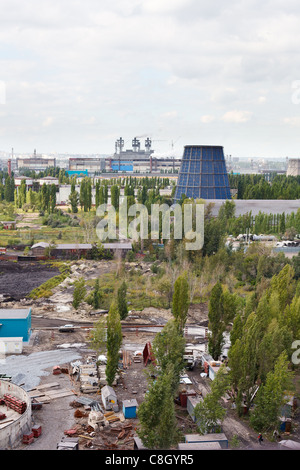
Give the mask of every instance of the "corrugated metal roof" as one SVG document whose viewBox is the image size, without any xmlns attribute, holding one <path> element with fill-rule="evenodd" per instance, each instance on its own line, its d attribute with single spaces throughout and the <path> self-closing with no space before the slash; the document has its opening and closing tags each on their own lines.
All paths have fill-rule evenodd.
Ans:
<svg viewBox="0 0 300 470">
<path fill-rule="evenodd" d="M 105 398 L 111 395 L 114 395 L 112 396 L 116 397 L 116 394 L 113 388 L 107 385 L 105 386 L 101 389 L 101 391 L 102 397 Z"/>
<path fill-rule="evenodd" d="M 49 245 L 49 243 L 44 242 L 40 242 L 38 243 L 37 243 L 33 245 L 32 245 L 31 249 L 37 248 L 38 247 L 47 248 Z"/>
<path fill-rule="evenodd" d="M 0 309 L 0 319 L 22 319 L 27 318 L 27 317 L 30 313 L 31 309 Z"/>
<path fill-rule="evenodd" d="M 81 244 L 77 243 L 79 244 L 55 244 L 55 249 L 61 249 L 59 250 L 70 249 L 92 249 L 93 245 L 91 244 Z M 104 243 L 102 245 L 104 249 L 132 249 L 132 244 L 130 243 Z M 45 248 L 49 247 L 51 245 L 48 243 L 44 242 L 40 242 L 35 244 L 30 248 L 32 249 L 40 247 Z"/>
<path fill-rule="evenodd" d="M 133 400 L 125 400 L 123 401 L 123 405 L 125 408 L 130 407 L 137 407 L 138 405 L 137 400 L 135 399 L 131 399 Z"/>
</svg>

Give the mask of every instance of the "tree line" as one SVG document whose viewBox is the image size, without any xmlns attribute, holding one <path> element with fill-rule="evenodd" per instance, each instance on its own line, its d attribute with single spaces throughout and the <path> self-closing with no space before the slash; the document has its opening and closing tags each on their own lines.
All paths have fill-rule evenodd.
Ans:
<svg viewBox="0 0 300 470">
<path fill-rule="evenodd" d="M 238 175 L 231 173 L 228 175 L 229 179 L 230 189 L 237 189 L 237 199 L 284 199 L 291 200 L 300 198 L 300 176 L 289 176 L 276 174 L 270 175 L 248 174 L 242 174 Z"/>
</svg>

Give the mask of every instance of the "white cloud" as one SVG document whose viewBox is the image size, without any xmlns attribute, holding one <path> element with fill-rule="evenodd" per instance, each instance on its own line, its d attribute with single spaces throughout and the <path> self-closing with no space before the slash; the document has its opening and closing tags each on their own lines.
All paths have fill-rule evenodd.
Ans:
<svg viewBox="0 0 300 470">
<path fill-rule="evenodd" d="M 245 111 L 233 110 L 227 112 L 222 116 L 222 120 L 225 122 L 232 123 L 243 123 L 249 121 L 252 115 L 252 113 L 248 111 Z"/>
<path fill-rule="evenodd" d="M 295 116 L 297 117 L 290 117 L 284 118 L 283 122 L 288 125 L 292 126 L 293 127 L 300 127 L 300 116 Z"/>
<path fill-rule="evenodd" d="M 256 152 L 270 145 L 270 154 L 280 153 L 284 155 L 295 152 L 299 147 L 298 129 L 289 121 L 282 127 L 282 117 L 291 115 L 291 83 L 299 78 L 300 4 L 295 0 L 277 0 L 262 2 L 252 0 L 225 2 L 221 0 L 206 2 L 199 0 L 88 0 L 83 3 L 78 0 L 26 0 L 12 0 L 2 5 L 0 23 L 0 81 L 6 84 L 6 102 L 0 109 L 5 111 L 5 116 L 0 116 L 0 128 L 5 129 L 0 146 L 5 150 L 13 146 L 22 151 L 32 150 L 32 141 L 45 152 L 54 145 L 63 152 L 114 152 L 114 139 L 127 132 L 129 141 L 137 133 L 146 130 L 158 139 L 170 141 L 178 135 L 182 136 L 180 143 L 199 141 L 199 123 L 213 123 L 205 130 L 212 133 L 210 137 L 239 150 L 239 155 L 248 151 L 250 143 L 257 139 Z M 243 123 L 243 136 L 234 132 L 236 123 Z"/>
<path fill-rule="evenodd" d="M 200 117 L 202 118 L 200 119 L 202 123 L 210 123 L 215 120 L 214 116 L 210 115 L 205 115 Z"/>
<path fill-rule="evenodd" d="M 54 120 L 53 121 L 53 117 L 49 117 L 51 116 L 48 117 L 44 120 L 42 124 L 44 128 L 45 127 L 48 127 L 52 125 Z"/>
</svg>

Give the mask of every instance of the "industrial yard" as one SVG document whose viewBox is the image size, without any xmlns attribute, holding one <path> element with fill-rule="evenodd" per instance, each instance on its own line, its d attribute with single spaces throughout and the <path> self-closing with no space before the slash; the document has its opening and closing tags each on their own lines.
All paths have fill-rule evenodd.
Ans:
<svg viewBox="0 0 300 470">
<path fill-rule="evenodd" d="M 108 415 L 95 430 L 89 424 L 89 416 L 91 412 L 91 403 L 96 402 L 103 408 L 100 391 L 92 393 L 83 393 L 80 389 L 80 375 L 72 374 L 72 364 L 95 364 L 95 356 L 87 347 L 86 338 L 87 332 L 83 327 L 80 333 L 59 334 L 54 328 L 44 329 L 40 327 L 34 331 L 30 346 L 24 350 L 25 355 L 20 358 L 15 357 L 7 358 L 7 363 L 1 370 L 13 374 L 14 380 L 28 390 L 29 395 L 41 404 L 41 408 L 32 410 L 33 423 L 42 427 L 42 434 L 29 445 L 22 443 L 16 448 L 24 450 L 54 450 L 58 442 L 65 436 L 78 437 L 79 450 L 133 450 L 138 419 L 125 419 L 122 412 L 107 412 Z M 123 343 L 120 375 L 114 389 L 121 408 L 123 401 L 134 399 L 141 403 L 147 390 L 147 367 L 144 363 L 142 353 L 146 339 L 151 340 L 154 334 L 142 332 L 138 331 L 123 332 Z M 239 449 L 257 449 L 256 434 L 247 425 L 236 418 L 229 408 L 223 427 L 229 442 L 235 435 L 239 436 Z M 181 385 L 181 390 L 188 390 L 197 396 L 206 394 L 210 387 L 210 379 L 201 377 L 202 367 L 197 367 L 192 371 L 187 371 L 185 376 L 190 384 Z M 196 426 L 186 409 L 179 401 L 176 406 L 176 413 L 179 427 L 183 434 L 196 433 Z M 58 376 L 53 374 L 53 367 L 59 363 L 61 372 Z M 42 337 L 43 352 L 37 340 L 38 335 Z M 276 444 L 268 443 L 265 447 L 276 448 Z M 52 343 L 52 350 L 43 348 Z"/>
<path fill-rule="evenodd" d="M 105 365 L 96 365 L 96 354 L 89 346 L 89 334 L 95 318 L 89 310 L 74 315 L 67 290 L 61 285 L 47 301 L 22 300 L 18 302 L 7 299 L 6 306 L 13 307 L 32 305 L 32 333 L 29 343 L 23 347 L 22 355 L 7 356 L 5 362 L 1 364 L 1 373 L 12 375 L 12 381 L 26 390 L 33 402 L 32 423 L 42 428 L 42 433 L 30 443 L 20 442 L 17 448 L 24 450 L 55 449 L 62 438 L 69 436 L 78 440 L 79 450 L 133 450 L 136 441 L 138 422 L 137 418 L 126 419 L 122 411 L 122 402 L 135 399 L 138 405 L 142 402 L 148 389 L 147 372 L 151 365 L 145 363 L 143 354 L 146 344 L 150 343 L 170 318 L 171 313 L 168 309 L 148 308 L 138 311 L 132 311 L 123 323 L 122 332 L 123 337 L 118 376 L 114 386 L 118 405 L 118 411 L 106 411 L 101 400 L 101 389 L 105 383 Z M 206 395 L 210 389 L 211 380 L 207 377 L 203 377 L 203 367 L 200 360 L 201 352 L 205 351 L 205 333 L 207 326 L 207 309 L 204 304 L 199 305 L 195 304 L 190 308 L 186 329 L 186 340 L 196 359 L 196 365 L 193 370 L 186 370 L 180 387 L 181 393 L 186 393 L 197 398 Z M 229 444 L 238 437 L 238 443 L 232 448 L 247 449 L 258 448 L 256 434 L 246 423 L 237 418 L 228 401 L 225 405 L 227 409 L 227 415 L 222 427 Z M 176 405 L 176 415 L 179 428 L 183 435 L 196 432 L 196 426 L 186 407 L 178 398 Z M 82 388 L 82 375 L 80 371 L 80 364 L 92 368 L 96 371 L 94 375 L 101 385 L 85 393 L 86 389 Z M 98 403 L 101 417 L 97 426 L 91 426 L 95 403 Z M 60 332 L 59 328 L 72 320 L 74 327 L 73 332 Z M 82 273 L 86 269 L 85 263 L 78 262 L 73 265 L 75 273 L 80 265 Z M 277 443 L 268 442 L 264 448 L 277 448 Z M 94 277 L 87 262 L 89 276 Z M 100 262 L 97 268 L 98 275 L 102 267 Z M 107 265 L 102 263 L 103 270 L 107 271 Z M 147 272 L 147 265 L 142 268 Z M 66 307 L 60 311 L 62 304 Z M 54 370 L 57 365 L 59 373 Z"/>
</svg>

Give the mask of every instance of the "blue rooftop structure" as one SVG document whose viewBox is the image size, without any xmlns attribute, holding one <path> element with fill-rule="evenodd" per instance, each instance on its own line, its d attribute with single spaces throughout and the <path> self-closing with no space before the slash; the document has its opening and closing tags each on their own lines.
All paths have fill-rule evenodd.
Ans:
<svg viewBox="0 0 300 470">
<path fill-rule="evenodd" d="M 26 309 L 0 309 L 0 340 L 4 337 L 22 337 L 24 342 L 29 341 L 31 333 L 31 308 Z"/>
<path fill-rule="evenodd" d="M 188 145 L 184 147 L 184 152 L 179 173 L 175 195 L 175 201 L 180 200 L 183 193 L 187 198 L 200 199 L 231 199 L 230 187 L 228 177 L 223 150 L 222 146 Z"/>
<path fill-rule="evenodd" d="M 124 400 L 123 403 L 123 413 L 125 418 L 127 419 L 134 418 L 132 419 L 136 418 L 137 414 L 137 410 L 138 404 L 136 400 L 134 399 L 130 399 L 132 400 Z"/>
<path fill-rule="evenodd" d="M 88 176 L 88 171 L 87 169 L 85 170 L 67 170 L 68 175 L 71 176 L 77 175 L 78 176 L 82 175 L 87 176 Z"/>
</svg>

